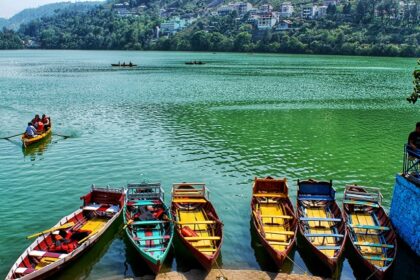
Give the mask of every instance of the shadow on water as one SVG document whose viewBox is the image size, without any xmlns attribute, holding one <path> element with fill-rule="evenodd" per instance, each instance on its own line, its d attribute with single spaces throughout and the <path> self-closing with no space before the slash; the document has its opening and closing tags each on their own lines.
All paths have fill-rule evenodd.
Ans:
<svg viewBox="0 0 420 280">
<path fill-rule="evenodd" d="M 124 231 L 123 234 L 123 238 L 125 249 L 125 258 L 126 256 L 125 264 L 125 268 L 124 277 L 140 277 L 148 275 L 154 275 L 146 263 L 128 239 Z M 171 271 L 171 265 L 173 261 L 173 250 L 171 249 L 161 268 L 160 272 L 167 272 Z"/>
<path fill-rule="evenodd" d="M 337 268 L 332 273 L 329 268 L 324 264 L 311 252 L 310 248 L 304 245 L 303 237 L 298 232 L 297 241 L 298 247 L 300 254 L 305 264 L 308 269 L 313 275 L 318 276 L 325 278 L 340 279 L 343 267 L 344 255 L 342 257 L 338 262 Z"/>
<path fill-rule="evenodd" d="M 258 264 L 263 271 L 276 272 L 288 273 L 288 274 L 292 273 L 293 269 L 293 263 L 288 259 L 286 259 L 282 266 L 279 269 L 274 261 L 267 252 L 266 250 L 260 242 L 255 228 L 253 225 L 251 218 L 250 222 L 251 240 L 251 246 L 254 250 L 254 254 Z M 294 248 L 289 255 L 288 254 L 289 258 L 293 260 L 296 251 Z"/>
<path fill-rule="evenodd" d="M 87 274 L 88 276 L 93 268 L 101 259 L 105 255 L 109 248 L 111 244 L 113 239 L 117 236 L 120 231 L 122 219 L 120 216 L 114 223 L 96 243 L 78 258 L 62 271 L 52 276 L 50 279 L 67 280 L 81 279 L 85 279 Z"/>
</svg>

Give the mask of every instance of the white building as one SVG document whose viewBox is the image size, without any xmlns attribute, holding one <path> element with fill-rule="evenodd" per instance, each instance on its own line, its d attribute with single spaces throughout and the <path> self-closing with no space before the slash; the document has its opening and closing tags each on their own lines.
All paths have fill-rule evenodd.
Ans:
<svg viewBox="0 0 420 280">
<path fill-rule="evenodd" d="M 184 29 L 188 26 L 193 22 L 196 20 L 194 19 L 182 19 L 179 17 L 175 17 L 171 19 L 162 23 L 160 27 L 160 33 L 164 34 L 165 35 L 172 35 Z"/>
<path fill-rule="evenodd" d="M 268 13 L 272 11 L 273 10 L 273 6 L 269 4 L 264 4 L 259 7 L 259 11 L 262 13 Z"/>
<path fill-rule="evenodd" d="M 292 28 L 292 22 L 289 20 L 281 20 L 276 28 L 276 30 L 281 31 L 288 30 Z"/>
<path fill-rule="evenodd" d="M 323 5 L 326 6 L 333 5 L 337 5 L 339 1 L 337 0 L 324 0 Z"/>
<path fill-rule="evenodd" d="M 301 17 L 304 18 L 312 18 L 313 16 L 313 6 L 304 6 L 306 7 L 302 7 L 301 13 Z"/>
<path fill-rule="evenodd" d="M 293 5 L 289 2 L 285 2 L 280 5 L 280 16 L 284 18 L 291 17 L 294 11 L 294 9 Z"/>
<path fill-rule="evenodd" d="M 220 16 L 224 16 L 228 15 L 234 11 L 234 7 L 231 5 L 224 5 L 220 6 L 217 10 L 218 15 Z"/>
<path fill-rule="evenodd" d="M 239 15 L 243 15 L 250 11 L 253 7 L 251 3 L 245 2 L 239 2 L 234 4 L 237 11 Z"/>
<path fill-rule="evenodd" d="M 328 6 L 314 6 L 313 9 L 313 13 L 312 17 L 315 18 L 319 18 L 324 17 L 328 14 L 327 13 Z"/>
<path fill-rule="evenodd" d="M 260 14 L 258 18 L 257 24 L 257 28 L 260 30 L 263 30 L 272 29 L 277 22 L 276 18 L 275 17 L 272 13 L 268 13 L 264 14 Z"/>
</svg>

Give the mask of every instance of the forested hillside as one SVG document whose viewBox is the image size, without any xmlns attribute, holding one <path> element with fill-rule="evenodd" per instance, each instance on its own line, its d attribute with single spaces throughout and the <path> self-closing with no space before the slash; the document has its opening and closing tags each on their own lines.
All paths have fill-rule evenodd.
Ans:
<svg viewBox="0 0 420 280">
<path fill-rule="evenodd" d="M 370 0 L 340 1 L 336 6 L 329 5 L 325 15 L 321 17 L 302 18 L 301 13 L 302 7 L 308 3 L 319 3 L 323 1 L 289 1 L 297 4 L 295 12 L 288 20 L 290 26 L 284 30 L 275 29 L 259 30 L 250 20 L 250 12 L 240 16 L 234 11 L 223 15 L 217 13 L 217 7 L 222 5 L 221 1 L 177 0 L 136 0 L 124 1 L 108 1 L 105 5 L 89 10 L 65 10 L 48 17 L 22 24 L 19 31 L 20 38 L 26 42 L 36 42 L 36 46 L 45 49 L 108 49 L 212 51 L 267 52 L 325 54 L 368 55 L 391 56 L 420 56 L 420 29 L 418 9 L 412 9 L 402 12 L 398 9 L 399 2 L 394 0 Z M 168 20 L 183 17 L 194 19 L 186 27 L 170 34 L 159 33 L 159 27 Z M 270 1 L 275 9 L 284 1 Z M 250 1 L 256 7 L 265 1 Z"/>
</svg>

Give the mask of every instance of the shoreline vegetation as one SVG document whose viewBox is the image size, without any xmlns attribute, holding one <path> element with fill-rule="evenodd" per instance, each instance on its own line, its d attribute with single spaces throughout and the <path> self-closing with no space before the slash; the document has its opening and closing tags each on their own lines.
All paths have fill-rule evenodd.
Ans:
<svg viewBox="0 0 420 280">
<path fill-rule="evenodd" d="M 160 15 L 160 9 L 167 1 L 140 1 L 132 0 L 129 5 L 148 5 L 145 9 L 137 16 L 121 16 L 112 8 L 115 3 L 125 1 L 109 1 L 103 5 L 97 6 L 88 11 L 66 9 L 57 11 L 53 16 L 44 17 L 22 24 L 17 31 L 3 29 L 0 33 L 0 49 L 21 49 L 25 48 L 40 49 L 116 50 L 202 51 L 219 52 L 293 53 L 298 54 L 320 54 L 343 55 L 420 57 L 420 30 L 418 9 L 400 15 L 395 9 L 398 1 L 390 0 L 368 0 L 342 1 L 336 6 L 328 6 L 327 13 L 323 18 L 305 19 L 297 15 L 289 20 L 293 23 L 290 29 L 286 30 L 269 29 L 259 30 L 249 23 L 249 15 L 245 14 L 241 19 L 235 11 L 222 16 L 211 13 L 201 16 L 185 29 L 167 36 L 159 36 L 157 30 L 165 20 Z M 181 12 L 198 13 L 195 9 L 190 8 L 192 0 L 177 3 L 178 16 L 182 16 Z"/>
</svg>

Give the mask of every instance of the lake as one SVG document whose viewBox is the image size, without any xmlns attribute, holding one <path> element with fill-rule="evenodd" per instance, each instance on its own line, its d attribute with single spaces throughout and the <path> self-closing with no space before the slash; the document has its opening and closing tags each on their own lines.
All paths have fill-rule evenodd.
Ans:
<svg viewBox="0 0 420 280">
<path fill-rule="evenodd" d="M 417 62 L 412 58 L 397 58 L 211 53 L 99 51 L 0 51 L 0 137 L 16 134 L 24 129 L 35 113 L 50 115 L 54 124 L 54 133 L 72 136 L 66 139 L 56 136 L 31 150 L 23 151 L 18 137 L 10 141 L 0 140 L 0 277 L 5 276 L 16 259 L 31 242 L 24 237 L 52 226 L 62 217 L 81 206 L 79 197 L 88 192 L 91 185 L 125 186 L 128 182 L 161 181 L 166 193 L 166 203 L 170 202 L 171 184 L 178 182 L 205 182 L 212 193 L 210 197 L 224 223 L 225 238 L 219 263 L 223 268 L 276 270 L 250 229 L 250 202 L 253 177 L 288 177 L 291 198 L 294 204 L 296 199 L 296 179 L 333 180 L 340 206 L 345 184 L 357 184 L 381 188 L 385 207 L 389 210 L 395 174 L 402 171 L 403 147 L 420 116 L 420 106 L 408 104 L 405 99 L 412 91 L 412 72 Z M 103 277 L 141 276 L 149 273 L 117 225 L 87 255 L 56 277 L 60 279 L 99 279 Z M 294 264 L 288 261 L 280 270 L 285 272 L 322 274 L 297 249 L 293 255 Z M 418 266 L 410 264 L 411 253 L 402 247 L 394 273 L 418 274 Z M 164 271 L 176 270 L 183 271 L 196 267 L 177 251 L 165 264 Z M 355 277 L 351 266 L 346 258 L 337 278 L 351 279 Z M 111 68 L 111 64 L 119 61 L 140 64 L 136 69 Z M 205 60 L 206 65 L 184 65 L 191 60 Z"/>
</svg>

